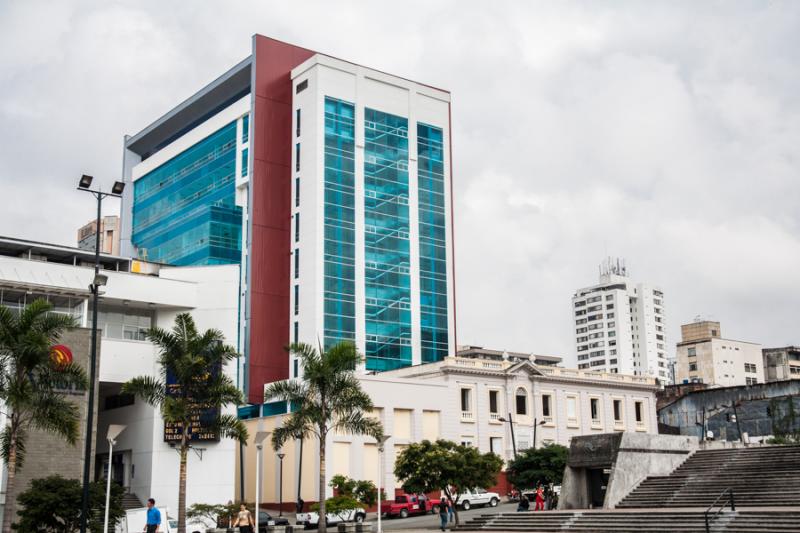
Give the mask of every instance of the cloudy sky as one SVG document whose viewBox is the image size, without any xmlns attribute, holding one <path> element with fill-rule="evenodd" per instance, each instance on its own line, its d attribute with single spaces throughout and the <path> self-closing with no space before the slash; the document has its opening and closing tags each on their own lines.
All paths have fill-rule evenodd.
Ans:
<svg viewBox="0 0 800 533">
<path fill-rule="evenodd" d="M 666 295 L 670 345 L 679 339 L 679 325 L 699 314 L 721 320 L 725 337 L 777 345 L 800 342 L 800 2 L 585 2 L 421 1 L 387 2 L 225 1 L 48 2 L 4 0 L 0 6 L 0 234 L 74 245 L 76 228 L 92 217 L 92 199 L 74 190 L 78 175 L 89 172 L 108 185 L 120 174 L 123 135 L 136 132 L 250 53 L 250 35 L 259 33 L 452 90 L 459 342 L 513 350 L 563 354 L 572 350 L 570 299 L 574 289 L 597 282 L 598 265 L 606 255 L 625 257 L 633 278 L 661 285 Z"/>
</svg>

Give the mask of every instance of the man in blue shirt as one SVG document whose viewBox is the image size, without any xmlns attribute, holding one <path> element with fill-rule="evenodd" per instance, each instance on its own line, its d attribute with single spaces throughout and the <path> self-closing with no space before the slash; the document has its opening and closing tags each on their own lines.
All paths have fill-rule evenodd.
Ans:
<svg viewBox="0 0 800 533">
<path fill-rule="evenodd" d="M 145 533 L 156 533 L 159 531 L 159 527 L 161 523 L 161 514 L 159 510 L 155 507 L 155 501 L 153 498 L 149 498 L 147 502 L 147 521 L 145 529 Z"/>
</svg>

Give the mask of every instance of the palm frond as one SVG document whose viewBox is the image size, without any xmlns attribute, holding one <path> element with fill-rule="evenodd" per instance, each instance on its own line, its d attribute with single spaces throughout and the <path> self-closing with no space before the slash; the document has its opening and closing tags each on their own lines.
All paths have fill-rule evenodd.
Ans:
<svg viewBox="0 0 800 533">
<path fill-rule="evenodd" d="M 315 432 L 310 420 L 309 420 L 301 414 L 295 412 L 284 418 L 282 426 L 273 430 L 271 441 L 272 446 L 275 451 L 281 450 L 285 443 L 300 436 L 306 436 Z"/>
<path fill-rule="evenodd" d="M 79 434 L 79 426 L 80 414 L 78 406 L 61 395 L 54 392 L 40 392 L 32 402 L 31 423 L 34 427 L 61 437 L 71 444 L 75 443 Z"/>
<path fill-rule="evenodd" d="M 280 400 L 290 402 L 296 402 L 304 400 L 308 393 L 308 389 L 306 383 L 298 380 L 283 380 L 285 381 L 273 382 L 266 386 L 264 393 L 264 402 Z"/>
<path fill-rule="evenodd" d="M 248 437 L 248 432 L 246 426 L 243 421 L 239 419 L 234 415 L 219 415 L 216 419 L 212 427 L 221 437 L 232 438 L 238 440 L 241 444 L 246 444 Z"/>
<path fill-rule="evenodd" d="M 151 376 L 139 376 L 132 379 L 122 385 L 122 392 L 128 394 L 132 394 L 142 399 L 147 403 L 155 407 L 159 407 L 164 404 L 166 396 L 166 387 L 165 383 L 158 379 Z"/>
</svg>

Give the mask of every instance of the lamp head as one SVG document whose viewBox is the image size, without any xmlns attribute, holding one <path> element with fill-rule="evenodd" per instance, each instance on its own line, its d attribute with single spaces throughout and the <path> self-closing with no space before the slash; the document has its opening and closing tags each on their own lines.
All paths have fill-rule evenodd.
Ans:
<svg viewBox="0 0 800 533">
<path fill-rule="evenodd" d="M 282 459 L 284 458 L 286 454 L 282 452 L 280 453 L 277 454 L 277 455 L 280 460 L 284 460 Z"/>
<path fill-rule="evenodd" d="M 86 174 L 82 175 L 79 181 L 78 187 L 81 189 L 87 189 L 90 187 L 93 180 L 93 176 L 90 176 Z"/>
<path fill-rule="evenodd" d="M 108 280 L 108 276 L 100 273 L 96 273 L 93 280 L 93 285 L 96 287 L 104 286 L 106 285 Z"/>
<path fill-rule="evenodd" d="M 507 420 L 505 417 L 499 417 L 498 420 L 499 421 L 504 423 L 508 421 Z"/>
<path fill-rule="evenodd" d="M 114 441 L 125 429 L 127 425 L 112 424 L 108 426 L 107 435 L 107 441 Z"/>
<path fill-rule="evenodd" d="M 112 194 L 118 195 L 122 194 L 125 187 L 125 183 L 121 181 L 116 181 L 113 185 L 111 190 Z"/>
</svg>

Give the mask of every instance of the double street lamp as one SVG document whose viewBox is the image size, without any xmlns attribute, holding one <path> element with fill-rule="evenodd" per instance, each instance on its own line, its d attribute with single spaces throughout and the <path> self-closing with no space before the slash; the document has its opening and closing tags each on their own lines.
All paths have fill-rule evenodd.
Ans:
<svg viewBox="0 0 800 533">
<path fill-rule="evenodd" d="M 79 181 L 78 190 L 89 192 L 95 197 L 97 202 L 96 219 L 94 275 L 93 280 L 89 287 L 92 294 L 92 324 L 91 347 L 89 371 L 89 390 L 83 471 L 82 486 L 80 532 L 86 533 L 87 529 L 89 508 L 89 490 L 93 437 L 97 352 L 97 334 L 98 300 L 100 288 L 106 285 L 108 277 L 100 272 L 100 241 L 102 209 L 102 200 L 107 197 L 121 198 L 125 186 L 124 182 L 116 181 L 112 187 L 111 192 L 103 192 L 98 189 L 90 189 L 94 177 L 83 174 Z"/>
</svg>

